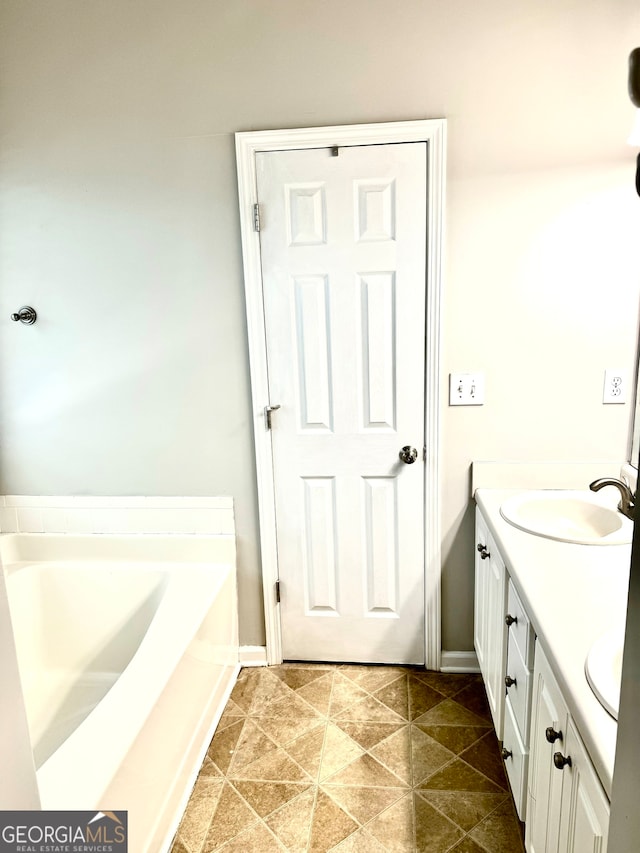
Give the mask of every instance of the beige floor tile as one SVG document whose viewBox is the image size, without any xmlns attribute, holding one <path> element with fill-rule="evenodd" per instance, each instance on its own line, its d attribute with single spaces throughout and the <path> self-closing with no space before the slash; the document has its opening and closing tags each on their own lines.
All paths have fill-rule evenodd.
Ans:
<svg viewBox="0 0 640 853">
<path fill-rule="evenodd" d="M 245 715 L 241 708 L 234 703 L 233 700 L 229 699 L 226 707 L 221 717 L 217 727 L 217 731 L 221 731 L 229 725 L 237 722 L 238 718 L 246 716 Z"/>
<path fill-rule="evenodd" d="M 361 666 L 355 665 L 348 665 L 340 669 L 341 673 L 353 681 L 359 686 L 368 692 L 372 693 L 385 686 L 399 677 L 406 674 L 406 670 L 400 667 L 393 667 L 365 665 Z"/>
<path fill-rule="evenodd" d="M 273 672 L 289 687 L 294 690 L 300 689 L 321 678 L 326 677 L 325 671 L 316 668 L 311 669 L 302 665 L 297 666 L 281 667 L 272 668 Z"/>
<path fill-rule="evenodd" d="M 415 843 L 414 814 L 412 798 L 410 791 L 388 809 L 383 812 L 367 824 L 367 832 L 375 837 L 378 842 L 382 844 L 385 849 L 391 853 L 415 853 Z"/>
<path fill-rule="evenodd" d="M 248 713 L 253 716 L 259 716 L 263 714 L 271 716 L 275 704 L 283 700 L 295 697 L 295 692 L 285 684 L 274 674 L 270 670 L 270 668 L 263 668 L 260 673 L 260 680 L 254 692 L 251 704 Z"/>
<path fill-rule="evenodd" d="M 332 723 L 329 723 L 326 728 L 319 775 L 319 780 L 322 781 L 348 765 L 357 758 L 364 754 L 364 750 L 344 732 Z"/>
<path fill-rule="evenodd" d="M 207 754 L 200 769 L 198 779 L 213 779 L 215 778 L 222 779 L 223 775 L 217 766 L 213 762 Z"/>
<path fill-rule="evenodd" d="M 405 720 L 409 720 L 409 705 L 408 678 L 406 674 L 399 677 L 380 689 L 376 690 L 373 696 L 380 702 L 393 711 Z"/>
<path fill-rule="evenodd" d="M 229 783 L 225 782 L 207 834 L 201 849 L 203 853 L 211 853 L 242 832 L 256 824 L 258 820 L 257 816 L 243 799 Z"/>
<path fill-rule="evenodd" d="M 368 692 L 360 687 L 353 681 L 339 671 L 337 671 L 334 677 L 329 708 L 329 715 L 332 717 L 337 717 L 348 708 L 364 698 L 368 697 Z"/>
<path fill-rule="evenodd" d="M 262 731 L 266 734 L 279 746 L 286 746 L 300 737 L 316 729 L 319 725 L 323 725 L 320 717 L 300 716 L 266 717 L 260 717 L 252 718 Z"/>
<path fill-rule="evenodd" d="M 222 792 L 224 783 L 222 778 L 211 780 L 207 778 L 198 778 L 189 800 L 188 805 L 179 827 L 178 834 L 181 840 L 188 850 L 198 853 L 203 845 Z"/>
<path fill-rule="evenodd" d="M 408 786 L 412 785 L 411 738 L 411 726 L 405 725 L 385 740 L 370 750 L 370 754 L 389 769 Z"/>
<path fill-rule="evenodd" d="M 286 849 L 267 827 L 261 823 L 242 833 L 219 849 L 221 853 L 283 853 Z"/>
<path fill-rule="evenodd" d="M 246 718 L 241 734 L 236 743 L 228 769 L 228 773 L 237 770 L 268 754 L 277 748 L 277 744 L 262 731 L 253 720 Z"/>
<path fill-rule="evenodd" d="M 489 778 L 505 790 L 510 790 L 505 771 L 504 762 L 500 755 L 498 742 L 494 731 L 490 730 L 486 735 L 460 754 L 462 759 Z"/>
<path fill-rule="evenodd" d="M 414 676 L 408 678 L 409 710 L 409 716 L 412 721 L 416 719 L 443 701 L 446 697 L 441 693 Z"/>
<path fill-rule="evenodd" d="M 334 785 L 359 785 L 367 787 L 408 787 L 402 780 L 386 768 L 371 755 L 365 753 L 346 767 L 329 777 L 325 781 Z"/>
<path fill-rule="evenodd" d="M 438 725 L 433 726 L 423 725 L 417 726 L 427 735 L 440 743 L 448 749 L 457 754 L 462 752 L 482 737 L 484 737 L 490 729 L 485 726 L 472 726 Z"/>
<path fill-rule="evenodd" d="M 312 821 L 309 843 L 309 853 L 323 853 L 335 846 L 358 829 L 358 825 L 336 802 L 325 794 L 322 790 L 318 790 Z"/>
<path fill-rule="evenodd" d="M 476 843 L 474 840 L 467 836 L 460 842 L 451 849 L 450 853 L 488 853 L 485 849 Z"/>
<path fill-rule="evenodd" d="M 261 670 L 255 669 L 251 670 L 241 670 L 241 676 L 245 673 L 244 677 L 239 677 L 232 691 L 231 695 L 232 707 L 245 714 L 249 711 L 256 691 L 258 687 Z"/>
<path fill-rule="evenodd" d="M 309 782 L 309 776 L 287 753 L 284 748 L 278 748 L 261 757 L 249 764 L 232 770 L 229 774 L 229 778 L 260 781 Z"/>
<path fill-rule="evenodd" d="M 524 849 L 519 822 L 517 818 L 512 800 L 509 798 L 471 831 L 468 835 L 489 853 L 524 853 Z"/>
<path fill-rule="evenodd" d="M 383 847 L 379 842 L 364 829 L 360 829 L 336 846 L 331 849 L 331 853 L 387 853 L 387 848 Z"/>
<path fill-rule="evenodd" d="M 314 681 L 297 690 L 297 694 L 301 697 L 318 712 L 324 716 L 328 716 L 334 680 L 334 673 L 326 673 Z"/>
<path fill-rule="evenodd" d="M 306 853 L 310 832 L 312 816 L 316 798 L 316 790 L 314 788 L 305 792 L 266 818 L 265 822 L 276 835 L 290 853 Z"/>
<path fill-rule="evenodd" d="M 502 793 L 503 789 L 485 776 L 457 757 L 452 762 L 430 776 L 418 786 L 422 789 L 437 790 L 470 791 L 488 793 Z"/>
<path fill-rule="evenodd" d="M 367 823 L 388 808 L 406 794 L 406 788 L 378 788 L 358 786 L 333 786 L 328 784 L 323 786 L 323 790 L 357 821 L 363 825 Z"/>
<path fill-rule="evenodd" d="M 341 720 L 376 722 L 406 722 L 406 718 L 398 714 L 387 705 L 370 695 L 365 695 L 365 697 L 350 705 L 346 709 L 335 715 L 336 721 Z"/>
<path fill-rule="evenodd" d="M 297 693 L 287 688 L 288 692 L 287 694 L 272 702 L 265 707 L 260 709 L 258 713 L 252 712 L 252 716 L 281 719 L 315 719 L 319 720 L 321 716 L 318 711 L 302 698 L 299 690 Z M 254 702 L 252 709 L 256 707 Z"/>
<path fill-rule="evenodd" d="M 227 772 L 232 761 L 237 744 L 241 737 L 245 719 L 241 718 L 235 723 L 222 730 L 216 732 L 208 749 L 207 755 L 214 763 L 223 774 Z"/>
<path fill-rule="evenodd" d="M 415 846 L 416 853 L 446 853 L 454 843 L 460 840 L 465 836 L 463 831 L 417 794 L 414 794 Z"/>
<path fill-rule="evenodd" d="M 519 824 L 506 781 L 481 679 L 477 676 L 431 673 L 416 667 L 291 663 L 276 667 L 242 670 L 210 745 L 170 853 L 180 853 L 358 853 L 523 853 Z"/>
<path fill-rule="evenodd" d="M 452 699 L 446 699 L 413 721 L 419 725 L 449 725 L 480 726 L 487 725 L 486 719 L 476 714 Z"/>
<path fill-rule="evenodd" d="M 463 830 L 468 832 L 504 802 L 508 795 L 504 794 L 495 794 L 475 792 L 452 791 L 438 791 L 420 790 L 420 796 L 440 811 Z"/>
<path fill-rule="evenodd" d="M 411 725 L 412 780 L 413 785 L 419 785 L 441 768 L 454 760 L 455 754 L 441 744 L 431 738 L 419 728 Z"/>
<path fill-rule="evenodd" d="M 480 680 L 471 683 L 461 691 L 455 695 L 455 701 L 485 720 L 488 724 L 492 724 L 492 719 L 483 682 Z"/>
<path fill-rule="evenodd" d="M 334 720 L 335 724 L 366 750 L 369 750 L 406 726 L 406 723 L 399 721 L 396 723 L 382 723 L 360 722 L 344 720 Z"/>
<path fill-rule="evenodd" d="M 287 745 L 286 750 L 288 755 L 299 765 L 306 771 L 310 778 L 317 781 L 319 773 L 326 728 L 326 723 L 319 725 Z"/>
<path fill-rule="evenodd" d="M 305 792 L 311 790 L 311 785 L 307 783 L 258 782 L 254 781 L 236 780 L 233 785 L 239 793 L 258 815 L 263 818 L 285 805 Z"/>
<path fill-rule="evenodd" d="M 447 697 L 453 697 L 470 684 L 478 680 L 478 676 L 467 674 L 461 674 L 441 673 L 424 670 L 416 670 L 413 675 L 437 691 Z"/>
</svg>

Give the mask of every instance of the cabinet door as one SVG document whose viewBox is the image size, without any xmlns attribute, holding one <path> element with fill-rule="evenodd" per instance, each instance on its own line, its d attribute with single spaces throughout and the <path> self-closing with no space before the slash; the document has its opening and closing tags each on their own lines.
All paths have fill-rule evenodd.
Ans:
<svg viewBox="0 0 640 853">
<path fill-rule="evenodd" d="M 571 766 L 567 765 L 561 772 L 565 775 L 562 792 L 560 836 L 560 850 L 569 853 L 606 853 L 610 805 L 580 737 L 572 721 L 569 722 L 564 752 L 571 760 Z"/>
<path fill-rule="evenodd" d="M 474 641 L 496 732 L 499 739 L 503 739 L 504 707 L 505 703 L 506 633 L 505 617 L 506 599 L 506 569 L 503 561 L 481 515 L 477 511 L 477 546 L 485 546 L 483 550 L 476 550 L 475 597 L 475 618 Z"/>
<path fill-rule="evenodd" d="M 488 585 L 487 581 L 488 567 L 488 559 L 482 559 L 480 549 L 484 548 L 489 552 L 489 534 L 481 514 L 476 509 L 476 534 L 475 573 L 474 612 L 474 645 L 480 669 L 486 679 L 488 644 L 487 635 L 489 618 L 487 608 L 487 599 Z"/>
<path fill-rule="evenodd" d="M 568 710 L 542 650 L 536 642 L 531 723 L 527 811 L 525 840 L 528 853 L 559 853 L 560 810 L 564 771 L 557 770 L 553 763 L 553 752 L 564 750 L 569 717 Z"/>
</svg>

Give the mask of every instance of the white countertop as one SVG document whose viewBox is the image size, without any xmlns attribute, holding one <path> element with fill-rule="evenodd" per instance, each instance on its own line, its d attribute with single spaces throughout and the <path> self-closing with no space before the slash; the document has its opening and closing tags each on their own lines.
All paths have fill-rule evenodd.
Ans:
<svg viewBox="0 0 640 853">
<path fill-rule="evenodd" d="M 476 491 L 475 498 L 500 551 L 514 584 L 531 619 L 538 640 L 542 646 L 604 788 L 610 799 L 618 724 L 601 705 L 589 687 L 584 671 L 585 661 L 592 644 L 615 622 L 625 623 L 631 553 L 631 545 L 589 546 L 564 543 L 529 534 L 514 527 L 502 518 L 498 509 L 504 500 L 521 491 L 480 488 Z"/>
</svg>

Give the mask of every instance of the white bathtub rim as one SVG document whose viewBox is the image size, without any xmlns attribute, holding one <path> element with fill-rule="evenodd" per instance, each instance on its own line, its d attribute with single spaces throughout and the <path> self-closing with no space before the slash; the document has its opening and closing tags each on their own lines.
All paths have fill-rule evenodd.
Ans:
<svg viewBox="0 0 640 853">
<path fill-rule="evenodd" d="M 95 707 L 69 739 L 38 769 L 37 774 L 43 808 L 69 807 L 69 803 L 74 803 L 74 808 L 92 807 L 100 799 L 105 787 L 116 772 L 122 756 L 130 747 L 186 649 L 194 637 L 226 578 L 235 569 L 227 564 L 213 563 L 209 564 L 173 564 L 173 574 L 156 614 L 145 636 L 120 677 L 103 700 Z M 119 727 L 116 751 L 110 746 L 108 741 L 96 742 L 93 731 L 114 729 L 113 706 L 127 712 Z M 139 669 L 143 675 L 146 666 L 162 660 L 162 675 L 149 680 L 135 677 Z M 188 620 L 176 624 L 177 610 L 187 599 L 191 602 L 196 589 L 198 593 Z M 65 767 L 83 768 L 75 777 L 64 771 Z M 91 775 L 90 766 L 97 767 L 97 772 Z M 65 804 L 57 805 L 62 795 Z M 42 566 L 44 561 L 29 565 Z"/>
<path fill-rule="evenodd" d="M 105 534 L 26 533 L 0 533 L 0 559 L 5 566 L 19 562 L 31 562 L 61 560 L 128 562 L 211 563 L 221 560 L 235 562 L 236 550 L 235 534 L 155 534 L 147 533 Z"/>
</svg>

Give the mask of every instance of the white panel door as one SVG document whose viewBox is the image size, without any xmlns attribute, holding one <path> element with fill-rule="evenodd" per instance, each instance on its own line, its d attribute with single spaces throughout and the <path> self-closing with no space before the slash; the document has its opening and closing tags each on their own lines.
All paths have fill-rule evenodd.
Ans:
<svg viewBox="0 0 640 853">
<path fill-rule="evenodd" d="M 256 161 L 261 223 L 260 236 L 270 401 L 280 407 L 271 417 L 283 655 L 284 659 L 420 663 L 424 661 L 424 441 L 426 198 L 426 143 L 396 144 L 301 150 L 258 153 Z M 406 464 L 398 457 L 403 445 L 417 449 L 417 461 Z"/>
</svg>

